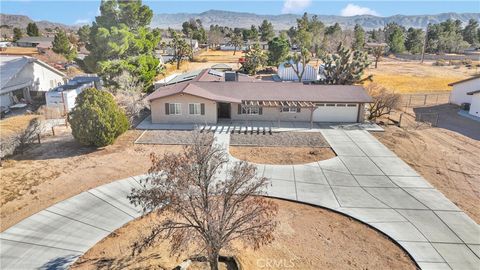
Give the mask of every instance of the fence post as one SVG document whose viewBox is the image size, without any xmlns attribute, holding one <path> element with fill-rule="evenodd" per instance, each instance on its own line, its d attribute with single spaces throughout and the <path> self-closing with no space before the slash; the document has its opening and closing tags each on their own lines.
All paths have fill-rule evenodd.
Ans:
<svg viewBox="0 0 480 270">
<path fill-rule="evenodd" d="M 424 99 L 424 105 L 426 105 L 427 95 L 428 94 L 425 94 Z"/>
<path fill-rule="evenodd" d="M 436 100 L 435 105 L 437 105 L 438 104 L 439 94 L 436 95 Z"/>
<path fill-rule="evenodd" d="M 412 98 L 412 95 L 410 95 L 408 106 L 409 107 L 410 107 Z"/>
<path fill-rule="evenodd" d="M 398 126 L 401 127 L 401 122 L 403 117 L 403 113 L 401 113 L 399 119 L 399 121 Z"/>
</svg>

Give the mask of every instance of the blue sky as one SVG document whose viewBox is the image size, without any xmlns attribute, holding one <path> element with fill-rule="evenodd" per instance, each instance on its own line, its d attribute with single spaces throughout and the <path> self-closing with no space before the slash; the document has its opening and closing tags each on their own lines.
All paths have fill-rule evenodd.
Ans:
<svg viewBox="0 0 480 270">
<path fill-rule="evenodd" d="M 370 1 L 346 1 L 342 0 L 332 1 L 308 0 L 281 0 L 259 1 L 252 0 L 240 1 L 228 0 L 216 1 L 183 0 L 172 1 L 156 0 L 154 1 L 144 1 L 156 13 L 177 13 L 181 12 L 192 13 L 197 13 L 212 9 L 257 13 L 262 14 L 301 13 L 305 12 L 328 15 L 342 15 L 349 16 L 363 14 L 369 14 L 383 16 L 389 16 L 399 14 L 409 15 L 432 14 L 447 12 L 480 12 L 480 1 L 415 1 L 411 0 L 397 1 L 384 0 Z M 98 12 L 99 0 L 74 1 L 56 0 L 49 1 L 37 0 L 25 0 L 7 1 L 1 0 L 0 5 L 0 13 L 27 15 L 35 20 L 46 20 L 68 24 L 86 23 L 94 19 Z"/>
</svg>

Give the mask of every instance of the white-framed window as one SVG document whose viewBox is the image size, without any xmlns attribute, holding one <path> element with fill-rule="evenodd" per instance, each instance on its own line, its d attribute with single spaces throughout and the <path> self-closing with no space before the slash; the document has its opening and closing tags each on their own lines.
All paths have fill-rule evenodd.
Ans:
<svg viewBox="0 0 480 270">
<path fill-rule="evenodd" d="M 189 104 L 189 114 L 194 115 L 200 115 L 201 113 L 201 104 L 199 103 L 193 103 Z"/>
<path fill-rule="evenodd" d="M 242 105 L 242 109 L 241 112 L 242 114 L 253 115 L 259 115 L 260 113 L 260 107 L 258 106 L 248 106 Z"/>
<path fill-rule="evenodd" d="M 298 108 L 296 107 L 282 107 L 281 110 L 281 112 L 286 113 L 296 113 L 298 112 Z"/>
<path fill-rule="evenodd" d="M 169 114 L 172 115 L 181 115 L 181 104 L 179 103 L 170 103 L 169 106 Z"/>
<path fill-rule="evenodd" d="M 347 107 L 357 107 L 357 104 L 347 104 Z"/>
<path fill-rule="evenodd" d="M 316 106 L 319 107 L 323 107 L 326 105 L 323 103 L 316 103 Z"/>
<path fill-rule="evenodd" d="M 327 103 L 326 106 L 329 107 L 335 107 L 335 104 L 333 103 Z"/>
<path fill-rule="evenodd" d="M 342 103 L 340 103 L 336 105 L 338 106 L 336 107 L 346 107 L 346 104 Z"/>
</svg>

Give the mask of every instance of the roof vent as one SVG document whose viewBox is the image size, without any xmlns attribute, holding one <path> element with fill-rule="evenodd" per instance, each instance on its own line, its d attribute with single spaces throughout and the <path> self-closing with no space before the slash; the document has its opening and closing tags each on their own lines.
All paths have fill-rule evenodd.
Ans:
<svg viewBox="0 0 480 270">
<path fill-rule="evenodd" d="M 225 71 L 225 81 L 238 81 L 238 74 L 236 72 L 232 71 Z"/>
</svg>

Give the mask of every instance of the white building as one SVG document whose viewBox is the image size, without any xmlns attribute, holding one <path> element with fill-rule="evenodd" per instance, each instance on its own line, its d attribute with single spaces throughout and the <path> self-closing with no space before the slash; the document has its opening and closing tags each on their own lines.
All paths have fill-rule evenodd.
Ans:
<svg viewBox="0 0 480 270">
<path fill-rule="evenodd" d="M 471 103 L 469 111 L 469 114 L 480 118 L 480 90 L 475 90 L 477 91 L 473 91 L 466 94 L 470 96 L 471 96 Z"/>
<path fill-rule="evenodd" d="M 32 102 L 32 97 L 39 96 L 43 96 L 45 92 L 64 82 L 65 74 L 37 59 L 31 57 L 21 56 L 0 56 L 0 105 L 2 108 L 7 108 L 17 102 Z"/>
<path fill-rule="evenodd" d="M 463 103 L 471 103 L 473 95 L 468 95 L 468 93 L 475 91 L 480 90 L 480 76 L 475 76 L 459 81 L 448 84 L 453 87 L 449 98 L 449 102 L 453 104 L 460 105 Z"/>
<path fill-rule="evenodd" d="M 102 84 L 100 78 L 95 75 L 90 76 L 88 75 L 83 75 L 81 76 L 77 76 L 72 79 L 65 84 L 54 88 L 45 94 L 46 102 L 47 107 L 55 107 L 59 108 L 62 113 L 65 109 L 68 112 L 75 107 L 76 97 L 86 89 L 94 87 L 101 90 Z"/>
<path fill-rule="evenodd" d="M 300 72 L 303 68 L 303 67 L 302 63 L 300 63 L 296 64 L 292 62 L 288 63 L 289 62 L 284 62 L 279 65 L 277 73 L 278 75 L 282 81 L 299 81 L 299 79 L 295 71 L 296 70 L 300 70 Z M 305 66 L 305 70 L 302 76 L 302 81 L 315 81 L 319 79 L 319 72 L 318 68 L 316 68 L 313 66 L 308 64 Z"/>
</svg>

